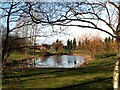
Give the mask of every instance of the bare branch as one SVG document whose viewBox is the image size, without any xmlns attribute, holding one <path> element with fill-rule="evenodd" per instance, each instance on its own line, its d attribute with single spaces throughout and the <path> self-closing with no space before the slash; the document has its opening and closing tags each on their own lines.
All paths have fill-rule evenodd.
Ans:
<svg viewBox="0 0 120 90">
<path fill-rule="evenodd" d="M 110 35 L 115 38 L 117 37 L 115 36 L 109 32 L 103 29 L 96 27 L 98 26 L 94 27 L 85 25 L 72 25 L 74 24 L 67 25 L 59 23 L 60 24 L 52 24 L 55 25 L 68 26 L 75 26 L 85 28 L 89 28 L 94 29 L 105 32 L 106 33 Z"/>
</svg>

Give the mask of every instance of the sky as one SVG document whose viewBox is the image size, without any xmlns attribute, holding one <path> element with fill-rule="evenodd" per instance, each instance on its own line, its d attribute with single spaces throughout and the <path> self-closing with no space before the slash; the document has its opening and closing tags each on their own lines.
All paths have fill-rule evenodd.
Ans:
<svg viewBox="0 0 120 90">
<path fill-rule="evenodd" d="M 76 38 L 78 41 L 80 36 L 81 37 L 83 34 L 88 33 L 92 33 L 90 34 L 95 35 L 99 33 L 99 35 L 103 38 L 110 36 L 109 35 L 103 32 L 98 32 L 98 30 L 94 30 L 86 28 L 74 27 L 70 27 L 68 28 L 67 29 L 67 34 L 70 34 L 68 35 L 64 34 L 51 36 L 47 37 L 38 37 L 37 39 L 37 43 L 40 44 L 44 43 L 48 44 L 52 44 L 54 42 L 58 39 L 61 40 L 66 46 L 66 43 L 68 39 L 73 40 L 73 38 Z M 104 27 L 107 31 L 108 28 L 103 25 L 101 26 Z M 15 24 L 14 24 L 10 26 L 15 26 Z M 60 27 L 56 27 L 57 29 Z M 46 30 L 48 29 L 50 28 L 46 28 Z"/>
<path fill-rule="evenodd" d="M 90 35 L 95 36 L 99 34 L 100 37 L 104 39 L 105 37 L 109 37 L 109 35 L 103 32 L 96 30 L 87 28 L 73 27 L 69 27 L 68 32 L 67 31 L 68 35 L 64 34 L 66 35 L 62 34 L 64 35 L 57 35 L 49 37 L 38 37 L 37 39 L 37 43 L 40 44 L 44 43 L 48 44 L 52 44 L 54 42 L 58 39 L 62 41 L 66 46 L 67 42 L 68 39 L 73 40 L 75 37 L 77 41 L 79 41 L 82 35 L 88 34 L 92 34 Z"/>
<path fill-rule="evenodd" d="M 84 1 L 84 0 L 19 0 L 19 1 L 24 1 L 24 2 L 61 2 L 61 1 L 68 1 L 68 2 L 74 1 L 75 2 L 75 1 Z M 18 1 L 18 0 L 0 0 L 0 2 L 12 2 L 12 1 Z M 92 2 L 92 1 L 95 1 L 95 0 L 87 0 L 87 1 L 91 1 Z M 100 0 L 100 1 L 107 1 L 107 0 Z M 114 0 L 114 1 L 117 1 L 118 2 L 119 0 Z M 113 0 L 109 0 L 109 1 L 113 1 Z M 96 0 L 97 1 L 97 0 Z M 99 0 L 98 0 L 99 1 Z"/>
</svg>

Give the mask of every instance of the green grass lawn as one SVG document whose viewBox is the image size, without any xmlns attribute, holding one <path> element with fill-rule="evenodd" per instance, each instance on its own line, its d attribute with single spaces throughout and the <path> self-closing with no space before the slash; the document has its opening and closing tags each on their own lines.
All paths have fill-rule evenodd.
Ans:
<svg viewBox="0 0 120 90">
<path fill-rule="evenodd" d="M 22 53 L 12 53 L 9 58 L 11 60 L 18 60 L 31 57 L 33 56 L 38 57 L 38 55 L 34 55 Z"/>
<path fill-rule="evenodd" d="M 56 51 L 54 50 L 37 50 L 34 52 L 38 54 L 32 55 L 28 53 L 29 54 L 21 53 L 17 53 L 15 52 L 11 53 L 10 57 L 8 58 L 11 60 L 18 60 L 30 57 L 35 56 L 35 57 L 42 56 L 45 52 L 56 53 Z M 85 53 L 89 51 L 81 50 L 73 50 L 72 53 L 81 54 L 81 53 L 84 54 L 91 55 L 89 53 Z M 63 51 L 64 53 L 68 51 Z"/>
<path fill-rule="evenodd" d="M 18 53 L 12 53 L 9 58 L 12 60 L 17 60 L 25 58 L 32 56 L 28 54 L 26 55 L 27 54 Z"/>
<path fill-rule="evenodd" d="M 71 90 L 75 89 L 82 90 L 93 90 L 100 89 L 104 90 L 109 89 L 107 90 L 112 90 L 112 78 L 113 74 L 114 58 L 112 57 L 108 57 L 106 58 L 98 58 L 89 64 L 85 66 L 78 69 L 33 69 L 29 69 L 10 71 L 3 71 L 3 88 L 61 88 L 67 90 Z"/>
</svg>

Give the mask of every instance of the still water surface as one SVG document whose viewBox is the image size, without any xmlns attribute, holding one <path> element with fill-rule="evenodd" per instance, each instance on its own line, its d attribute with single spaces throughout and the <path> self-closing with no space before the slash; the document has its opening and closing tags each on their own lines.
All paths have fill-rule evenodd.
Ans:
<svg viewBox="0 0 120 90">
<path fill-rule="evenodd" d="M 84 59 L 80 56 L 66 55 L 54 55 L 56 56 L 42 57 L 38 58 L 34 60 L 28 60 L 29 64 L 28 63 L 28 67 L 41 67 L 44 68 L 42 67 L 53 68 L 72 68 L 77 67 L 81 64 L 80 63 L 84 62 Z"/>
</svg>

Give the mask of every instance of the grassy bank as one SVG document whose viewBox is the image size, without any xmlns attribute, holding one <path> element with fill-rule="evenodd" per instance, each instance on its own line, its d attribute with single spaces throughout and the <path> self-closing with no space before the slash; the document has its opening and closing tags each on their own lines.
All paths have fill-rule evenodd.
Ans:
<svg viewBox="0 0 120 90">
<path fill-rule="evenodd" d="M 73 53 L 77 54 L 84 55 L 87 53 L 85 53 L 86 51 L 75 50 L 71 51 L 71 53 L 68 52 L 70 51 L 63 50 L 65 51 L 57 52 L 54 50 L 35 50 L 35 55 L 29 53 L 25 54 L 27 53 L 19 53 L 15 52 L 11 53 L 10 57 L 8 58 L 11 60 L 19 60 L 31 57 L 36 57 L 43 56 L 49 54 L 48 56 L 53 55 L 57 55 L 70 54 L 75 54 Z M 81 53 L 82 53 L 83 54 L 81 54 Z M 87 54 L 87 55 L 88 55 L 89 54 Z"/>
<path fill-rule="evenodd" d="M 34 55 L 26 54 L 22 53 L 24 54 L 21 53 L 12 53 L 9 58 L 11 60 L 18 60 L 29 57 L 33 56 Z"/>
<path fill-rule="evenodd" d="M 93 90 L 100 89 L 104 90 L 109 89 L 107 90 L 112 90 L 112 77 L 113 73 L 114 57 L 100 58 L 100 57 L 98 58 L 89 64 L 85 66 L 78 69 L 34 69 L 36 68 L 32 69 L 17 70 L 13 71 L 4 71 L 3 74 L 3 88 L 61 88 L 67 90 L 79 89 L 80 90 L 88 90 L 92 89 Z"/>
</svg>

